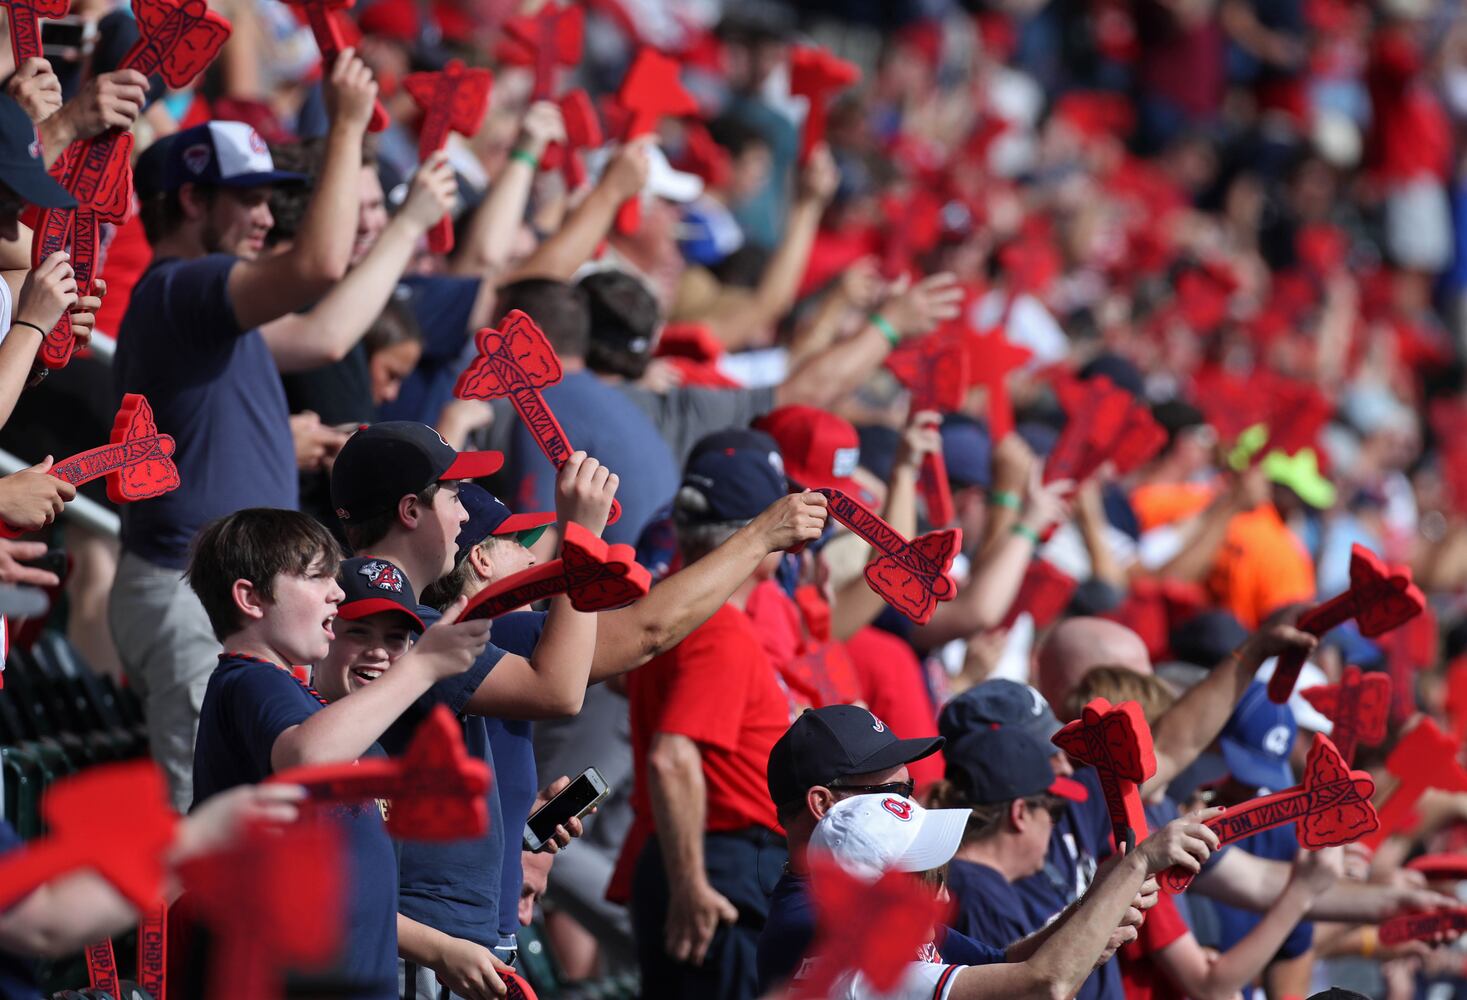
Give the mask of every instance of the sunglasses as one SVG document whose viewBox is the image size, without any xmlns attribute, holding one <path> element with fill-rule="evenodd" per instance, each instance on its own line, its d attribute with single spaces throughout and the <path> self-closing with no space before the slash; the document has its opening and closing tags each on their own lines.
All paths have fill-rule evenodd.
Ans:
<svg viewBox="0 0 1467 1000">
<path fill-rule="evenodd" d="M 840 785 L 832 784 L 827 786 L 831 791 L 852 794 L 893 794 L 908 798 L 912 797 L 915 790 L 915 783 L 912 779 L 902 782 L 894 782 L 876 785 Z"/>
</svg>

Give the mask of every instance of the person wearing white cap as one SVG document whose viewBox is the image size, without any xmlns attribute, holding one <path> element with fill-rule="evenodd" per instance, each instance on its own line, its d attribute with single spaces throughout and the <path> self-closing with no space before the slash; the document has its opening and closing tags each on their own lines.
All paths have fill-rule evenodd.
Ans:
<svg viewBox="0 0 1467 1000">
<path fill-rule="evenodd" d="M 1028 953 L 1023 960 L 983 966 L 943 965 L 930 941 L 919 950 L 896 988 L 881 995 L 857 972 L 842 974 L 829 996 L 843 1000 L 965 1000 L 982 997 L 1061 998 L 1073 995 L 1099 960 L 1108 956 L 1110 939 L 1150 876 L 1175 864 L 1197 872 L 1217 845 L 1216 835 L 1203 824 L 1219 810 L 1211 810 L 1173 821 L 1154 833 L 1129 854 L 1106 861 L 1085 896 L 1048 926 L 1008 952 Z M 808 847 L 813 857 L 823 854 L 855 878 L 872 883 L 890 871 L 907 872 L 944 895 L 945 867 L 959 848 L 971 814 L 967 809 L 925 809 L 907 796 L 889 795 L 857 795 L 834 804 L 817 825 Z M 799 979 L 816 956 L 810 956 L 795 978 Z"/>
</svg>

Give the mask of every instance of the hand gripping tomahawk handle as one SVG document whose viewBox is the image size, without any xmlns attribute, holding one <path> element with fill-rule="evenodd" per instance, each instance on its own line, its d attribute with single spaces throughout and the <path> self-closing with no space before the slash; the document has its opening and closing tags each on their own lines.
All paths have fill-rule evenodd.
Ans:
<svg viewBox="0 0 1467 1000">
<path fill-rule="evenodd" d="M 453 393 L 459 399 L 483 399 L 508 398 L 550 463 L 558 470 L 566 464 L 574 450 L 564 430 L 541 393 L 542 388 L 559 383 L 563 374 L 559 358 L 541 330 L 528 315 L 519 310 L 512 310 L 504 319 L 501 331 L 488 328 L 480 329 L 475 338 L 479 354 L 459 377 Z M 613 500 L 608 523 L 617 522 L 621 512 L 619 503 Z"/>
<path fill-rule="evenodd" d="M 1243 803 L 1206 822 L 1218 834 L 1221 844 L 1229 844 L 1263 830 L 1297 822 L 1300 845 L 1312 850 L 1353 842 L 1376 830 L 1380 821 L 1370 800 L 1376 786 L 1367 771 L 1351 770 L 1328 737 L 1318 734 L 1310 751 L 1302 785 Z M 1181 893 L 1191 884 L 1193 873 L 1184 868 L 1173 867 L 1160 874 L 1160 886 L 1169 893 Z"/>
<path fill-rule="evenodd" d="M 335 11 L 350 9 L 354 4 L 354 0 L 284 0 L 288 3 L 303 10 L 322 56 L 324 66 L 328 73 L 339 55 L 347 47 Z M 390 118 L 379 100 L 375 103 L 368 127 L 369 131 L 375 133 L 385 130 L 390 123 Z"/>
<path fill-rule="evenodd" d="M 487 69 L 466 68 L 460 60 L 451 60 L 440 72 L 411 74 L 403 80 L 403 85 L 425 115 L 419 133 L 419 160 L 423 161 L 446 145 L 450 131 L 469 136 L 477 132 L 488 109 L 493 77 Z M 429 248 L 435 253 L 450 253 L 454 245 L 452 219 L 446 215 L 429 232 Z"/>
</svg>

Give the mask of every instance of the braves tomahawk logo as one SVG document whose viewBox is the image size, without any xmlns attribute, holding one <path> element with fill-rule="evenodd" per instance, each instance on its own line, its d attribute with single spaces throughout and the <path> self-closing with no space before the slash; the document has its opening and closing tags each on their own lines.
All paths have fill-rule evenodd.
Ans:
<svg viewBox="0 0 1467 1000">
<path fill-rule="evenodd" d="M 403 587 L 403 579 L 399 570 L 391 564 L 378 560 L 374 560 L 364 564 L 359 568 L 358 573 L 365 578 L 370 587 L 395 593 L 402 593 Z"/>
</svg>

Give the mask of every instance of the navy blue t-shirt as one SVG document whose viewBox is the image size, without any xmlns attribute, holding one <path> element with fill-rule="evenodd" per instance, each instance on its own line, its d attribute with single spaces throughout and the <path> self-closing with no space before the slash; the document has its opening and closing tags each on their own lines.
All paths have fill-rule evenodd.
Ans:
<svg viewBox="0 0 1467 1000">
<path fill-rule="evenodd" d="M 122 506 L 122 541 L 124 549 L 158 565 L 181 569 L 186 565 L 189 544 L 200 527 L 221 516 L 249 507 L 298 508 L 297 469 L 285 395 L 275 362 L 259 330 L 240 330 L 228 292 L 228 277 L 238 258 L 218 254 L 190 260 L 156 260 L 137 282 L 118 333 L 112 380 L 119 401 L 123 393 L 141 393 L 150 401 L 159 431 L 174 436 L 181 487 L 160 497 Z"/>
<path fill-rule="evenodd" d="M 1034 929 L 1042 927 L 1083 894 L 1094 877 L 1098 862 L 1109 854 L 1110 821 L 1096 772 L 1087 766 L 1076 771 L 1073 777 L 1087 787 L 1088 799 L 1082 803 L 1071 802 L 1054 826 L 1044 871 L 1014 882 L 1013 886 L 1024 905 Z M 1118 964 L 1113 958 L 1090 975 L 1076 995 L 1077 1000 L 1119 1000 L 1124 994 Z"/>
<path fill-rule="evenodd" d="M 469 325 L 473 306 L 479 293 L 482 279 L 472 276 L 419 275 L 402 277 L 397 290 L 406 294 L 406 303 L 423 333 L 422 354 L 417 366 L 403 381 L 396 399 L 378 407 L 380 420 L 409 420 L 436 426 L 443 408 L 452 398 L 453 385 L 471 353 Z"/>
<path fill-rule="evenodd" d="M 282 732 L 305 721 L 325 707 L 306 687 L 280 667 L 261 660 L 225 654 L 210 678 L 202 704 L 194 758 L 194 806 L 232 787 L 261 782 L 272 774 L 271 751 Z M 350 892 L 343 936 L 343 954 L 333 973 L 365 986 L 357 997 L 390 1000 L 396 996 L 396 975 L 398 888 L 396 856 L 377 804 L 367 804 L 330 810 L 343 832 Z M 366 756 L 382 756 L 381 748 L 374 745 Z"/>
<path fill-rule="evenodd" d="M 771 895 L 768 915 L 758 941 L 756 962 L 758 987 L 762 995 L 793 976 L 808 952 L 815 936 L 816 922 L 813 904 L 808 887 L 809 877 L 786 871 L 777 883 Z M 938 948 L 945 963 L 961 965 L 983 965 L 1003 963 L 1007 960 L 1003 949 L 972 939 L 951 927 L 939 931 Z"/>
<path fill-rule="evenodd" d="M 955 904 L 955 912 L 952 922 L 953 929 L 978 940 L 1008 946 L 1038 929 L 1044 924 L 1035 924 L 1018 892 L 1002 873 L 987 865 L 953 858 L 948 865 L 947 884 Z"/>
<path fill-rule="evenodd" d="M 438 682 L 402 714 L 382 736 L 381 743 L 393 757 L 404 754 L 419 725 L 437 705 L 447 705 L 461 724 L 467 755 L 485 760 L 495 776 L 485 797 L 490 821 L 485 836 L 444 842 L 404 841 L 401 848 L 399 885 L 401 914 L 452 936 L 493 948 L 498 942 L 501 866 L 505 835 L 496 788 L 499 781 L 485 718 L 462 714 L 471 697 L 505 652 L 491 643 L 466 672 Z M 418 615 L 429 628 L 442 617 L 440 611 L 419 604 Z"/>
<path fill-rule="evenodd" d="M 602 537 L 609 543 L 636 545 L 644 527 L 676 493 L 681 480 L 679 467 L 668 445 L 648 416 L 616 388 L 585 370 L 567 373 L 561 383 L 544 389 L 544 395 L 565 430 L 572 446 L 593 456 L 621 478 L 617 496 L 623 513 L 617 523 L 607 525 Z M 517 493 L 507 501 L 512 509 L 523 511 L 554 511 L 555 472 L 522 422 L 517 420 L 507 457 L 508 481 L 517 484 Z"/>
<path fill-rule="evenodd" d="M 519 929 L 518 902 L 523 882 L 522 854 L 523 830 L 539 789 L 533 743 L 533 725 L 527 721 L 487 718 L 486 722 L 496 767 L 495 778 L 504 830 L 499 933 L 504 938 L 514 937 Z M 494 620 L 491 633 L 492 641 L 505 651 L 527 657 L 531 656 L 543 630 L 546 614 L 526 611 L 507 614 Z"/>
<path fill-rule="evenodd" d="M 1265 859 L 1294 862 L 1299 848 L 1295 826 L 1292 823 L 1262 831 L 1235 843 L 1230 847 Z M 1238 908 L 1213 900 L 1213 907 L 1217 915 L 1220 933 L 1219 948 L 1225 952 L 1243 939 L 1262 919 L 1263 913 Z M 1313 934 L 1313 922 L 1303 921 L 1295 926 L 1278 951 L 1278 959 L 1291 959 L 1300 956 L 1312 946 Z"/>
<path fill-rule="evenodd" d="M 36 975 L 35 961 L 0 950 L 0 998 L 7 1000 L 40 1000 L 41 994 Z M 0 857 L 23 845 L 23 840 L 9 823 L 0 818 Z"/>
</svg>

